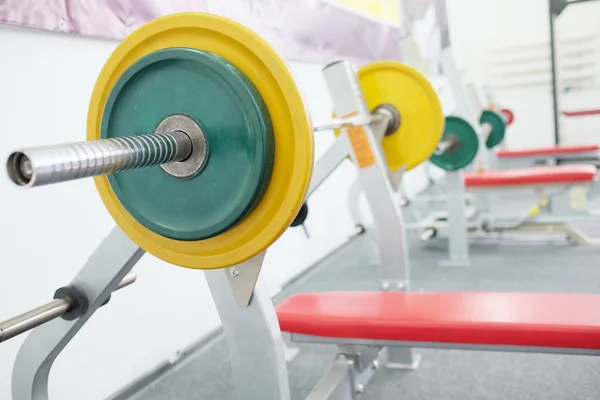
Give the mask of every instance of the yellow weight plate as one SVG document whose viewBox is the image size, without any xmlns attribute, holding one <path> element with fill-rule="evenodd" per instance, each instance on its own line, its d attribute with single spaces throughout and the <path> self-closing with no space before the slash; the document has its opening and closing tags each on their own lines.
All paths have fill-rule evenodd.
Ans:
<svg viewBox="0 0 600 400">
<path fill-rule="evenodd" d="M 265 194 L 260 202 L 246 218 L 229 230 L 215 237 L 199 241 L 179 241 L 155 234 L 138 223 L 119 202 L 106 177 L 95 177 L 96 186 L 107 209 L 121 229 L 144 250 L 168 262 L 184 267 L 200 269 L 213 269 L 226 267 L 240 263 L 256 255 L 273 243 L 291 224 L 300 208 L 306 195 L 312 173 L 314 150 L 311 120 L 294 78 L 284 61 L 277 52 L 258 35 L 242 25 L 218 16 L 199 13 L 182 13 L 159 18 L 143 26 L 131 34 L 117 47 L 104 66 L 96 83 L 90 102 L 87 125 L 87 140 L 99 139 L 102 113 L 110 92 L 118 79 L 129 66 L 149 53 L 168 48 L 191 48 L 217 54 L 237 66 L 252 82 L 260 93 L 268 109 L 274 130 L 275 146 L 275 159 L 270 182 Z"/>
<path fill-rule="evenodd" d="M 373 110 L 379 105 L 388 103 L 395 106 L 401 115 L 401 123 L 399 129 L 384 138 L 382 144 L 389 168 L 393 171 L 397 170 L 404 166 L 409 170 L 417 166 L 429 158 L 435 149 L 442 136 L 444 127 L 444 117 L 440 101 L 435 91 L 427 79 L 416 70 L 400 62 L 388 61 L 371 63 L 358 71 L 359 82 L 369 109 Z"/>
</svg>

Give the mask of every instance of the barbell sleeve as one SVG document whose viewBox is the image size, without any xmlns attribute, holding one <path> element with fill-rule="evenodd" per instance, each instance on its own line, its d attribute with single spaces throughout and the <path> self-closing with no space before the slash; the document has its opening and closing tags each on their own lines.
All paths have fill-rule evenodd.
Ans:
<svg viewBox="0 0 600 400">
<path fill-rule="evenodd" d="M 189 156 L 192 150 L 192 141 L 188 135 L 179 131 L 174 132 L 132 136 L 58 145 L 29 148 L 14 152 L 9 156 L 7 163 L 7 169 L 10 179 L 19 186 L 32 187 L 74 180 L 164 164 L 184 160 Z"/>
<path fill-rule="evenodd" d="M 63 315 L 68 311 L 71 306 L 71 299 L 63 297 L 55 299 L 43 305 L 7 320 L 0 323 L 0 343 L 26 332 Z M 116 291 L 129 285 L 135 282 L 137 278 L 136 273 L 130 273 L 124 277 L 115 289 Z"/>
<path fill-rule="evenodd" d="M 440 155 L 445 153 L 446 152 L 451 151 L 456 148 L 459 144 L 459 141 L 457 137 L 453 135 L 449 135 L 437 144 L 435 151 L 434 152 L 435 155 Z"/>
<path fill-rule="evenodd" d="M 440 155 L 444 153 L 449 150 L 452 146 L 452 145 L 451 141 L 447 140 L 443 140 L 438 143 L 434 152 L 435 155 Z"/>
</svg>

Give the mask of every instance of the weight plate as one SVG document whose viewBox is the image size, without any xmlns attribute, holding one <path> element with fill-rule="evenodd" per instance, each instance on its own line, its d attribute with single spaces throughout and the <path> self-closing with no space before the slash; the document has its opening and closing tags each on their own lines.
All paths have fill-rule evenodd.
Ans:
<svg viewBox="0 0 600 400">
<path fill-rule="evenodd" d="M 447 116 L 445 119 L 445 125 L 442 140 L 454 136 L 458 141 L 458 145 L 454 148 L 447 151 L 439 155 L 433 154 L 430 159 L 433 164 L 447 171 L 453 171 L 461 169 L 469 165 L 475 158 L 477 154 L 479 146 L 479 139 L 476 131 L 467 121 L 459 117 L 453 116 Z"/>
<path fill-rule="evenodd" d="M 508 126 L 512 124 L 514 120 L 514 113 L 509 109 L 502 109 L 501 112 L 504 116 L 506 119 L 506 126 Z"/>
<path fill-rule="evenodd" d="M 107 177 L 96 177 L 95 182 L 103 202 L 121 229 L 138 245 L 150 253 L 168 262 L 185 267 L 201 269 L 223 268 L 240 263 L 258 254 L 274 242 L 290 225 L 299 211 L 307 192 L 312 172 L 314 149 L 311 120 L 294 78 L 283 59 L 259 35 L 239 24 L 218 16 L 199 13 L 181 13 L 159 18 L 139 28 L 119 44 L 103 68 L 94 88 L 89 109 L 87 125 L 87 140 L 93 140 L 101 138 L 102 117 L 111 92 L 126 70 L 147 55 L 166 49 L 181 48 L 193 49 L 217 55 L 238 68 L 257 90 L 266 105 L 273 129 L 275 152 L 271 176 L 264 195 L 250 212 L 238 223 L 216 236 L 202 240 L 178 240 L 155 233 L 131 215 L 119 200 Z M 209 159 L 206 168 L 211 164 L 214 147 L 224 145 L 227 138 L 221 137 L 209 143 Z M 200 91 L 196 94 L 198 102 L 214 100 Z M 230 116 L 221 120 L 224 128 L 230 123 Z M 155 192 L 160 193 L 163 188 L 157 187 Z M 229 160 L 235 165 L 238 160 Z M 205 190 L 215 190 L 209 186 Z"/>
<path fill-rule="evenodd" d="M 486 141 L 486 147 L 490 149 L 496 146 L 501 143 L 504 137 L 505 133 L 506 126 L 504 121 L 502 117 L 494 111 L 488 110 L 484 110 L 481 115 L 480 120 L 480 124 L 487 123 L 492 126 L 492 130 L 488 137 Z"/>
<path fill-rule="evenodd" d="M 381 104 L 391 104 L 399 111 L 401 118 L 400 127 L 392 133 L 384 137 L 382 143 L 388 166 L 393 172 L 405 166 L 408 171 L 429 158 L 435 149 L 442 135 L 444 124 L 444 117 L 439 99 L 435 91 L 427 79 L 416 70 L 400 62 L 388 61 L 371 63 L 358 71 L 359 82 L 368 106 L 371 111 Z M 335 130 L 335 134 L 339 135 L 339 130 Z"/>
<path fill-rule="evenodd" d="M 373 63 L 362 68 L 358 72 L 359 82 L 369 109 L 373 110 L 380 104 L 391 104 L 400 112 L 401 120 L 399 129 L 384 138 L 382 143 L 389 167 L 393 171 L 397 170 L 404 166 L 409 170 L 417 166 L 429 158 L 435 149 L 442 135 L 444 127 L 444 117 L 439 99 L 435 91 L 427 79 L 415 69 L 399 62 L 385 61 Z"/>
<path fill-rule="evenodd" d="M 237 68 L 219 56 L 190 48 L 170 48 L 151 53 L 139 59 L 122 74 L 112 89 L 104 109 L 101 130 L 101 139 L 129 136 L 133 132 L 153 132 L 165 117 L 172 115 L 185 115 L 200 125 L 208 143 L 208 162 L 200 174 L 190 179 L 177 179 L 158 168 L 147 168 L 124 172 L 107 176 L 113 191 L 124 208 L 143 226 L 164 237 L 181 240 L 200 240 L 215 236 L 229 229 L 243 218 L 263 195 L 270 179 L 274 155 L 273 131 L 267 109 L 257 90 Z"/>
</svg>

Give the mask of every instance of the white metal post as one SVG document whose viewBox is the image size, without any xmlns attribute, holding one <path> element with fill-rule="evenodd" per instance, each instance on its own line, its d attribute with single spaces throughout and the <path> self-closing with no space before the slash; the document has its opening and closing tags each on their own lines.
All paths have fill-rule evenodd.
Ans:
<svg viewBox="0 0 600 400">
<path fill-rule="evenodd" d="M 366 125 L 366 126 L 346 129 L 343 134 L 350 143 L 352 159 L 358 168 L 358 179 L 369 204 L 377 231 L 377 240 L 380 257 L 380 277 L 383 290 L 402 291 L 409 289 L 409 264 L 405 228 L 403 222 L 402 213 L 395 200 L 389 179 L 387 163 L 375 131 L 379 127 Z M 354 69 L 349 62 L 343 61 L 328 65 L 323 72 L 333 102 L 336 115 L 342 118 L 353 116 L 367 118 L 372 114 L 366 104 Z M 414 367 L 417 359 L 414 355 L 412 349 L 407 348 L 390 355 L 390 365 Z"/>
</svg>

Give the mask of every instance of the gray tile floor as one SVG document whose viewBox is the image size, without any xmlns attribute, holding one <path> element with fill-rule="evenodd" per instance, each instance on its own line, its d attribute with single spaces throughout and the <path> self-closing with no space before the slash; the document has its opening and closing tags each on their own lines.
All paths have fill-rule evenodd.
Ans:
<svg viewBox="0 0 600 400">
<path fill-rule="evenodd" d="M 600 358 L 579 356 L 541 355 L 449 350 L 419 350 L 424 359 L 418 369 L 410 372 L 380 370 L 361 399 L 368 400 L 388 400 L 409 399 L 430 400 L 505 399 L 509 400 L 530 399 L 600 399 Z M 472 244 L 471 249 L 473 265 L 468 268 L 450 268 L 437 266 L 447 251 L 445 243 L 434 243 L 426 247 L 421 243 L 410 240 L 412 290 L 437 291 L 526 291 L 582 293 L 600 293 L 600 248 L 579 246 L 557 243 L 522 243 L 510 240 L 477 242 Z M 234 399 L 231 371 L 228 364 L 228 350 L 222 337 L 212 345 L 201 349 L 182 364 L 173 369 L 132 398 L 136 400 Z M 295 292 L 348 289 L 366 290 L 378 288 L 376 258 L 366 236 L 362 236 L 351 242 L 281 294 L 280 298 Z M 304 346 L 300 354 L 289 366 L 293 399 L 303 399 L 328 368 L 336 352 L 333 346 Z M 600 235 L 600 224 L 586 224 L 586 231 Z"/>
</svg>

